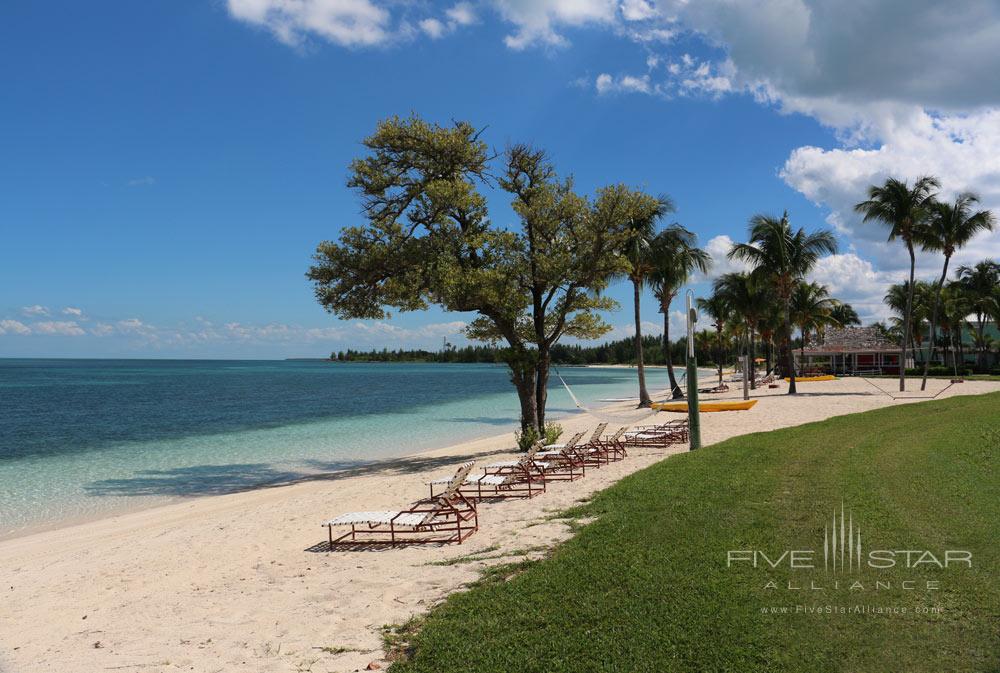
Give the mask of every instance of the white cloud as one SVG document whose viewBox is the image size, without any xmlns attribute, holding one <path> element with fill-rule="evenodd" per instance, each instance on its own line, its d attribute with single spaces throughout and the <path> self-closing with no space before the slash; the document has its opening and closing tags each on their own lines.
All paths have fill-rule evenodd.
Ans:
<svg viewBox="0 0 1000 673">
<path fill-rule="evenodd" d="M 894 128 L 888 132 L 882 145 L 876 149 L 802 147 L 792 153 L 780 173 L 784 180 L 811 200 L 830 209 L 828 222 L 840 232 L 853 238 L 886 269 L 901 268 L 908 264 L 908 257 L 899 243 L 886 244 L 886 229 L 877 223 L 863 223 L 853 209 L 854 204 L 863 199 L 868 185 L 881 183 L 890 175 L 910 180 L 929 174 L 939 176 L 942 181 L 942 198 L 950 199 L 960 191 L 973 190 L 982 197 L 982 206 L 1000 213 L 1000 110 L 995 109 L 969 115 L 942 117 L 919 112 L 905 125 Z M 955 257 L 958 264 L 987 256 L 1000 257 L 1000 232 L 982 234 Z M 921 267 L 934 267 L 936 263 L 925 259 Z"/>
<path fill-rule="evenodd" d="M 32 317 L 49 316 L 50 312 L 47 307 L 40 305 L 34 305 L 22 307 L 21 311 L 23 315 Z"/>
<path fill-rule="evenodd" d="M 713 261 L 707 274 L 696 274 L 695 280 L 710 280 L 727 273 L 748 271 L 749 267 L 746 262 L 739 260 L 730 260 L 727 256 L 734 243 L 733 239 L 727 235 L 717 235 L 709 240 L 703 247 Z"/>
<path fill-rule="evenodd" d="M 82 317 L 83 313 L 82 309 L 75 307 L 66 307 L 61 311 L 65 315 L 70 315 L 78 317 Z"/>
<path fill-rule="evenodd" d="M 602 95 L 612 93 L 650 93 L 650 79 L 648 75 L 639 77 L 626 75 L 616 78 L 606 73 L 602 73 L 595 79 L 595 88 L 598 93 Z"/>
<path fill-rule="evenodd" d="M 822 283 L 827 286 L 831 296 L 853 305 L 863 323 L 889 319 L 890 313 L 883 300 L 890 284 L 905 280 L 905 275 L 901 272 L 878 271 L 870 261 L 865 260 L 853 253 L 846 253 L 827 256 L 820 259 L 809 277 L 810 281 Z"/>
<path fill-rule="evenodd" d="M 623 18 L 627 21 L 642 21 L 654 18 L 657 14 L 656 10 L 650 3 L 645 0 L 624 0 L 620 7 Z"/>
<path fill-rule="evenodd" d="M 27 335 L 31 333 L 31 329 L 27 326 L 19 321 L 11 319 L 6 319 L 4 320 L 0 320 L 0 335 Z"/>
<path fill-rule="evenodd" d="M 41 334 L 65 336 L 82 336 L 86 333 L 84 329 L 79 326 L 77 322 L 73 321 L 45 321 L 33 323 L 32 327 L 35 332 Z"/>
<path fill-rule="evenodd" d="M 113 325 L 102 323 L 98 323 L 90 328 L 90 333 L 95 336 L 101 337 L 113 334 L 115 330 Z"/>
<path fill-rule="evenodd" d="M 686 334 L 686 315 L 684 311 L 672 309 L 669 314 L 669 327 L 671 340 L 675 340 Z M 634 336 L 635 332 L 634 322 L 615 324 L 611 331 L 596 341 L 603 342 L 618 340 Z M 660 336 L 663 332 L 662 314 L 657 322 L 645 320 L 640 322 L 643 336 Z M 705 329 L 705 326 L 699 323 L 698 329 Z M 675 301 L 673 306 L 678 305 Z"/>
<path fill-rule="evenodd" d="M 132 179 L 127 182 L 128 187 L 135 187 L 152 186 L 156 181 L 154 177 L 148 176 Z"/>
<path fill-rule="evenodd" d="M 609 26 L 614 25 L 618 8 L 614 0 L 493 0 L 493 4 L 504 20 L 514 24 L 516 30 L 504 38 L 504 42 L 511 49 L 519 50 L 538 45 L 549 46 L 566 46 L 568 42 L 559 31 L 566 27 L 581 27 L 587 25 L 601 24 Z"/>
<path fill-rule="evenodd" d="M 239 20 L 268 30 L 279 40 L 292 46 L 301 44 L 309 34 L 342 46 L 368 46 L 386 43 L 392 36 L 390 11 L 370 0 L 226 0 L 230 15 Z"/>
<path fill-rule="evenodd" d="M 433 39 L 437 39 L 443 37 L 446 31 L 446 26 L 439 20 L 435 18 L 428 18 L 420 21 L 418 24 L 421 30 L 426 34 Z"/>
<path fill-rule="evenodd" d="M 476 14 L 469 2 L 459 2 L 445 12 L 446 16 L 449 22 L 458 26 L 467 26 L 476 23 L 477 19 Z"/>
</svg>

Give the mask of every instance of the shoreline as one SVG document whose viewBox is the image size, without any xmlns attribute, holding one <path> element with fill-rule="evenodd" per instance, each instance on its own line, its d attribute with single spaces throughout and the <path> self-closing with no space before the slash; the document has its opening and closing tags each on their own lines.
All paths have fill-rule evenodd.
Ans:
<svg viewBox="0 0 1000 673">
<path fill-rule="evenodd" d="M 580 481 L 554 483 L 537 499 L 484 502 L 480 508 L 480 530 L 462 545 L 414 547 L 362 552 L 326 551 L 323 520 L 351 510 L 392 510 L 427 494 L 427 480 L 452 473 L 459 463 L 475 459 L 481 464 L 512 455 L 512 436 L 507 434 L 464 442 L 277 487 L 196 498 L 65 528 L 0 541 L 0 582 L 5 594 L 0 613 L 0 668 L 13 671 L 100 670 L 116 667 L 149 667 L 153 670 L 254 670 L 278 673 L 305 670 L 355 671 L 375 661 L 384 668 L 381 626 L 402 623 L 476 579 L 488 565 L 541 557 L 553 546 L 574 534 L 574 528 L 558 518 L 559 513 L 632 473 L 688 449 L 677 445 L 667 450 L 630 450 L 628 459 L 591 471 Z M 786 396 L 786 387 L 756 390 L 757 405 L 750 411 L 706 414 L 702 418 L 703 446 L 739 435 L 804 424 L 844 414 L 921 401 L 944 388 L 941 382 L 929 383 L 929 392 L 892 400 L 859 379 L 806 384 L 798 396 Z M 620 403 L 560 420 L 566 433 L 590 429 L 601 419 L 617 426 L 677 418 Z M 1000 391 L 998 382 L 969 382 L 943 392 L 947 397 Z M 707 399 L 733 399 L 742 396 L 734 390 Z"/>
<path fill-rule="evenodd" d="M 202 500 L 250 493 L 261 490 L 270 490 L 313 480 L 323 475 L 346 474 L 354 470 L 369 470 L 381 464 L 451 449 L 474 442 L 487 441 L 493 444 L 502 444 L 505 437 L 511 446 L 510 450 L 514 452 L 513 433 L 516 428 L 513 424 L 508 432 L 482 436 L 470 436 L 458 439 L 450 439 L 447 443 L 360 462 L 350 467 L 330 472 L 315 471 L 311 473 L 304 473 L 298 482 L 265 481 L 225 493 L 190 496 L 179 495 L 161 496 L 152 501 L 124 502 L 118 507 L 47 521 L 37 522 L 6 531 L 0 528 L 0 544 L 30 536 L 56 532 L 106 520 L 118 520 L 140 513 Z M 579 408 L 577 411 L 552 411 L 549 416 L 552 421 L 560 422 L 588 413 Z M 603 403 L 590 411 L 599 413 L 623 404 L 633 398 L 623 399 L 610 403 Z M 627 365 L 588 365 L 584 367 L 613 368 L 629 368 Z M 654 397 L 666 395 L 670 392 L 665 389 L 654 394 Z M 125 495 L 122 500 L 133 500 Z M 113 496 L 97 496 L 109 498 Z"/>
</svg>

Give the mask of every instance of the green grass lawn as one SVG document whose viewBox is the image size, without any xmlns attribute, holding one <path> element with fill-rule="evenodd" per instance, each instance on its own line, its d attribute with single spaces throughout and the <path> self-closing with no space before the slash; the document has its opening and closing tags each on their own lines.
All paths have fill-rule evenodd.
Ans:
<svg viewBox="0 0 1000 673">
<path fill-rule="evenodd" d="M 598 517 L 544 560 L 494 570 L 469 591 L 454 595 L 405 634 L 393 672 L 493 671 L 497 672 L 670 671 L 809 671 L 925 671 L 929 672 L 1000 671 L 1000 393 L 900 406 L 768 433 L 744 436 L 668 459 L 630 476 L 570 513 L 573 517 Z M 941 558 L 945 549 L 972 551 L 973 568 L 897 568 L 834 574 L 823 569 L 824 527 L 843 503 L 860 527 L 864 550 L 930 550 Z M 764 550 L 772 559 L 786 549 L 818 550 L 818 569 L 727 567 L 727 550 Z M 771 608 L 806 606 L 878 606 L 908 609 L 906 614 L 773 614 Z M 788 590 L 787 583 L 808 587 L 811 580 L 827 589 Z M 856 580 L 866 585 L 865 591 L 845 587 Z M 876 580 L 890 583 L 891 588 L 874 591 Z M 837 578 L 843 583 L 839 591 L 828 586 Z M 927 582 L 939 582 L 939 589 L 927 591 Z M 780 588 L 764 588 L 769 579 Z"/>
</svg>

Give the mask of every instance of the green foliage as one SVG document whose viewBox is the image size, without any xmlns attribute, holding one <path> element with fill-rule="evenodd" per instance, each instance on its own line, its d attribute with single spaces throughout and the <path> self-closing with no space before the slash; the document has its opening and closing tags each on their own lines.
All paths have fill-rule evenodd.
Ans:
<svg viewBox="0 0 1000 673">
<path fill-rule="evenodd" d="M 526 452 L 539 440 L 540 435 L 538 430 L 533 426 L 528 427 L 514 432 L 515 442 L 519 449 L 520 450 Z"/>
<path fill-rule="evenodd" d="M 546 423 L 544 427 L 544 433 L 539 433 L 536 428 L 531 427 L 518 431 L 514 433 L 516 444 L 521 451 L 527 451 L 541 438 L 546 445 L 555 443 L 564 431 L 561 425 L 554 423 Z"/>
<path fill-rule="evenodd" d="M 555 443 L 563 433 L 563 429 L 561 425 L 554 423 L 547 423 L 545 426 L 545 443 L 546 445 Z"/>
<path fill-rule="evenodd" d="M 451 596 L 429 614 L 392 673 L 545 671 L 549 673 L 738 671 L 742 673 L 843 673 L 859 671 L 990 672 L 998 670 L 996 606 L 1000 604 L 996 542 L 1000 537 L 1000 446 L 995 417 L 1000 393 L 904 405 L 781 430 L 738 437 L 697 451 L 676 455 L 619 481 L 567 515 L 595 519 L 545 559 Z M 823 571 L 790 570 L 786 561 L 775 568 L 726 567 L 726 549 L 754 549 L 769 553 L 820 546 L 830 514 L 844 502 L 867 535 L 867 549 L 970 549 L 976 567 L 943 571 L 927 564 L 834 576 Z M 774 614 L 769 607 L 811 605 L 893 605 L 908 608 L 902 615 Z M 940 591 L 921 590 L 927 580 L 940 582 Z M 856 579 L 869 588 L 863 592 L 846 587 Z M 871 588 L 877 579 L 891 584 L 877 593 Z M 790 580 L 803 590 L 784 590 Z M 771 579 L 780 589 L 762 588 Z M 825 590 L 809 590 L 811 580 Z"/>
<path fill-rule="evenodd" d="M 352 162 L 348 186 L 358 191 L 366 223 L 342 229 L 339 241 L 320 243 L 307 277 L 313 281 L 317 300 L 329 311 L 342 318 L 385 318 L 389 309 L 414 312 L 436 304 L 446 310 L 478 313 L 466 330 L 468 338 L 507 346 L 502 352 L 521 400 L 522 427 L 542 425 L 545 403 L 534 395 L 537 387 L 544 389 L 548 350 L 564 336 L 593 340 L 611 330 L 598 313 L 617 307 L 614 301 L 600 294 L 611 277 L 629 266 L 619 253 L 628 237 L 627 224 L 637 211 L 636 203 L 619 186 L 600 190 L 594 203 L 575 193 L 572 180 L 559 178 L 543 151 L 515 144 L 502 157 L 499 176 L 492 175 L 496 161 L 472 124 L 460 121 L 445 128 L 414 116 L 406 120 L 395 116 L 379 123 L 374 134 L 363 141 L 369 154 Z M 486 197 L 479 190 L 495 183 L 510 194 L 520 227 L 495 227 L 488 217 Z"/>
</svg>

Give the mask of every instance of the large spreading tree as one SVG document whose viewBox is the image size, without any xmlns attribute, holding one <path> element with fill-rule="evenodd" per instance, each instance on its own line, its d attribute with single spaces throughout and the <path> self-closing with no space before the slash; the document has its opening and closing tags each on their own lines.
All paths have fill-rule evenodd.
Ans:
<svg viewBox="0 0 1000 673">
<path fill-rule="evenodd" d="M 360 194 L 365 223 L 342 229 L 338 242 L 321 242 L 307 276 L 314 282 L 317 299 L 329 312 L 346 319 L 382 319 L 390 310 L 417 311 L 436 305 L 448 311 L 477 313 L 466 331 L 471 339 L 504 344 L 503 354 L 519 397 L 522 431 L 543 432 L 551 347 L 564 336 L 593 340 L 611 329 L 597 312 L 616 308 L 615 302 L 601 294 L 612 276 L 628 268 L 620 253 L 629 237 L 628 226 L 641 204 L 625 186 L 604 187 L 593 202 L 575 193 L 572 180 L 560 179 L 543 152 L 523 145 L 513 146 L 499 157 L 490 152 L 478 129 L 462 121 L 444 127 L 414 117 L 385 119 L 363 143 L 369 153 L 351 163 L 348 185 Z M 510 195 L 520 226 L 508 228 L 493 225 L 482 190 L 497 184 Z"/>
</svg>

